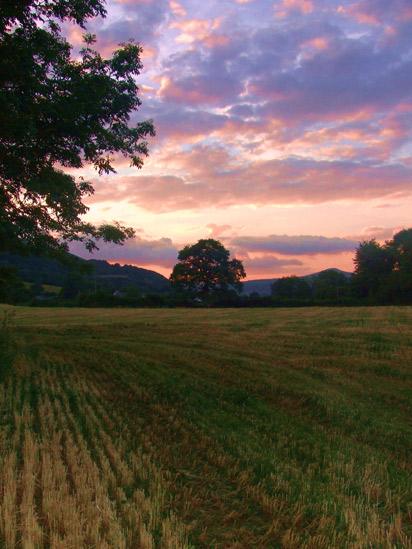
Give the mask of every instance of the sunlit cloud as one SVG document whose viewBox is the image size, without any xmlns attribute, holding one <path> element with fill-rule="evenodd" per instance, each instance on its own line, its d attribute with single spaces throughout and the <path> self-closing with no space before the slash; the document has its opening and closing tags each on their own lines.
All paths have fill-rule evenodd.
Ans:
<svg viewBox="0 0 412 549">
<path fill-rule="evenodd" d="M 188 14 L 184 8 L 181 3 L 176 0 L 169 0 L 169 4 L 172 14 L 178 17 L 184 17 Z"/>
<path fill-rule="evenodd" d="M 243 164 L 237 157 L 232 157 L 222 148 L 197 147 L 190 152 L 172 155 L 169 161 L 172 169 L 180 175 L 133 176 L 119 178 L 116 186 L 110 177 L 100 182 L 94 201 L 111 200 L 127 200 L 131 203 L 150 210 L 161 212 L 210 207 L 226 207 L 244 204 L 285 204 L 302 203 L 313 204 L 343 200 L 361 200 L 389 196 L 412 196 L 412 169 L 399 164 L 377 166 L 348 161 L 320 161 L 298 158 L 262 161 Z"/>
<path fill-rule="evenodd" d="M 347 238 L 333 238 L 321 236 L 303 235 L 270 235 L 268 236 L 241 236 L 230 239 L 231 244 L 240 250 L 247 250 L 247 252 L 274 253 L 285 255 L 299 255 L 332 254 L 353 251 L 358 242 Z"/>
<path fill-rule="evenodd" d="M 82 245 L 74 243 L 70 246 L 71 252 L 87 259 L 109 259 L 112 261 L 117 261 L 123 264 L 130 264 L 138 266 L 153 266 L 164 267 L 168 269 L 176 262 L 178 250 L 170 238 L 152 239 L 148 239 L 138 236 L 127 241 L 121 246 L 110 243 L 99 243 L 99 250 L 93 252 L 93 256 L 89 254 Z"/>
<path fill-rule="evenodd" d="M 279 5 L 277 3 L 275 6 L 275 10 L 276 16 L 281 18 L 285 18 L 289 15 L 294 12 L 298 12 L 302 14 L 307 14 L 311 13 L 314 9 L 314 2 L 311 0 L 282 0 Z"/>
<path fill-rule="evenodd" d="M 220 17 L 212 20 L 204 19 L 187 19 L 177 22 L 173 22 L 170 26 L 171 29 L 179 29 L 180 33 L 176 38 L 176 42 L 184 44 L 191 44 L 198 41 L 214 45 L 213 42 L 209 42 L 212 33 L 218 29 L 222 23 Z M 221 38 L 223 39 L 226 44 L 227 38 L 222 36 Z"/>
<path fill-rule="evenodd" d="M 109 17 L 90 24 L 87 30 L 98 34 L 97 49 L 108 56 L 118 44 L 132 38 L 144 46 L 145 71 L 138 78 L 144 104 L 130 122 L 153 118 L 158 136 L 150 142 L 151 155 L 142 171 L 133 170 L 125 159 L 114 157 L 118 175 L 96 179 L 87 166 L 80 174 L 93 179 L 97 192 L 89 199 L 90 217 L 111 208 L 139 224 L 141 215 L 152 238 L 141 238 L 118 250 L 103 248 L 99 257 L 107 255 L 148 265 L 169 269 L 186 231 L 188 240 L 209 236 L 220 239 L 240 253 L 252 273 L 301 273 L 329 265 L 351 268 L 354 241 L 364 238 L 390 239 L 392 229 L 409 224 L 412 188 L 412 57 L 410 39 L 412 28 L 412 8 L 410 0 L 258 0 L 238 0 L 199 3 L 192 0 L 119 0 L 107 4 Z M 255 241 L 240 249 L 230 239 L 251 237 L 275 244 L 271 235 L 314 235 L 308 244 L 319 245 L 316 252 L 283 252 L 276 248 L 257 250 Z M 83 32 L 69 25 L 64 32 L 79 51 Z M 328 230 L 328 224 L 339 228 L 336 218 L 344 207 L 357 214 L 345 214 L 340 231 Z M 282 208 L 282 228 L 270 208 Z M 156 258 L 151 246 L 168 260 Z M 307 211 L 305 224 L 297 212 Z M 284 237 L 292 251 L 292 237 Z M 329 249 L 320 250 L 321 243 Z"/>
<path fill-rule="evenodd" d="M 222 225 L 218 225 L 214 223 L 211 223 L 207 225 L 207 227 L 210 231 L 210 237 L 215 238 L 219 238 L 223 236 L 228 230 L 232 229 L 232 226 L 226 224 Z"/>
</svg>

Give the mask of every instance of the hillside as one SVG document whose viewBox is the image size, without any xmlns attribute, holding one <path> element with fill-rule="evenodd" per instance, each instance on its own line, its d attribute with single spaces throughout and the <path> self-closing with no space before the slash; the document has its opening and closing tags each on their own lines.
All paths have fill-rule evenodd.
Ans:
<svg viewBox="0 0 412 549">
<path fill-rule="evenodd" d="M 140 310 L 116 309 L 14 309 L 15 359 L 0 345 L 3 378 L 0 387 L 2 434 L 0 441 L 0 547 L 223 548 L 411 548 L 412 450 L 412 307 L 343 309 Z"/>
<path fill-rule="evenodd" d="M 24 256 L 2 253 L 0 257 L 0 265 L 11 265 L 17 268 L 20 277 L 27 282 L 57 286 L 64 286 L 69 276 L 80 276 L 84 287 L 108 288 L 114 291 L 133 286 L 143 293 L 161 293 L 168 292 L 170 287 L 169 282 L 165 277 L 157 272 L 129 265 L 110 264 L 106 261 L 90 259 L 85 260 L 72 255 L 76 265 L 71 269 L 58 261 L 36 256 Z"/>
<path fill-rule="evenodd" d="M 247 281 L 243 283 L 243 292 L 246 296 L 256 292 L 262 296 L 267 296 L 271 294 L 271 287 L 274 282 L 279 279 L 275 278 L 269 279 L 259 279 L 255 280 Z M 311 285 L 318 276 L 324 271 L 319 271 L 321 272 L 314 273 L 300 277 L 307 281 Z M 332 268 L 330 269 L 325 269 L 325 271 L 331 270 L 344 274 L 348 279 L 353 274 L 336 268 Z"/>
</svg>

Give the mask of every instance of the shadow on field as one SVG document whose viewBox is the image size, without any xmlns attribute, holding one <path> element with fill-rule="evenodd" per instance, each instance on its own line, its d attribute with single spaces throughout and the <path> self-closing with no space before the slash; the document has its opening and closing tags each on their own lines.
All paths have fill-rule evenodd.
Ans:
<svg viewBox="0 0 412 549">
<path fill-rule="evenodd" d="M 0 321 L 0 383 L 4 381 L 12 367 L 14 350 L 13 339 L 12 321 L 14 315 L 12 310 L 5 310 Z"/>
</svg>

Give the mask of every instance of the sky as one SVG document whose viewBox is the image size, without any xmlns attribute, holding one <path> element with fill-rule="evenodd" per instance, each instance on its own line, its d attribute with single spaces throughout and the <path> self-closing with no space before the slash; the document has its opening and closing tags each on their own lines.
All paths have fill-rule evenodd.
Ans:
<svg viewBox="0 0 412 549">
<path fill-rule="evenodd" d="M 93 181 L 96 192 L 89 202 L 88 220 L 96 223 L 117 220 L 136 229 L 136 237 L 122 246 L 102 245 L 94 257 L 153 269 L 168 276 L 175 262 L 179 248 L 203 238 L 217 238 L 244 264 L 249 279 L 305 274 L 333 266 L 352 271 L 354 252 L 359 241 L 372 238 L 384 241 L 402 228 L 411 226 L 412 180 L 412 0 L 184 0 L 108 0 L 108 18 L 90 21 L 86 29 L 97 34 L 97 49 L 109 56 L 119 43 L 132 39 L 142 44 L 144 69 L 137 79 L 143 105 L 132 117 L 132 122 L 152 118 L 158 135 L 150 141 L 150 155 L 142 170 L 130 167 L 128 160 L 116 160 L 116 174 L 100 178 L 87 167 L 77 172 Z M 78 47 L 81 37 L 79 29 L 70 26 L 66 30 L 70 42 Z M 85 256 L 78 246 L 73 251 Z"/>
</svg>

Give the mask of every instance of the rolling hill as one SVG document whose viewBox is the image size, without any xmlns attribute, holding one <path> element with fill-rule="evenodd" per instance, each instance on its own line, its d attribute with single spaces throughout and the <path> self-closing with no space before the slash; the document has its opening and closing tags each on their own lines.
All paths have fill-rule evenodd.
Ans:
<svg viewBox="0 0 412 549">
<path fill-rule="evenodd" d="M 243 294 L 248 295 L 253 293 L 257 293 L 263 296 L 267 296 L 271 294 L 271 285 L 279 278 L 271 278 L 269 279 L 260 279 L 247 281 L 243 283 Z M 300 277 L 305 280 L 311 285 L 320 273 L 325 271 L 319 271 L 321 272 L 314 273 Z M 344 274 L 348 279 L 353 274 L 336 268 L 332 268 L 330 269 L 326 269 L 326 271 L 332 270 Z"/>
<path fill-rule="evenodd" d="M 154 271 L 130 265 L 111 264 L 102 260 L 85 260 L 75 256 L 71 256 L 75 265 L 71 268 L 55 260 L 36 256 L 22 256 L 3 252 L 0 256 L 0 265 L 10 265 L 16 268 L 20 277 L 26 282 L 51 285 L 60 287 L 65 284 L 69 276 L 79 276 L 85 288 L 90 287 L 95 287 L 113 290 L 121 290 L 132 286 L 144 293 L 164 293 L 169 291 L 170 287 L 169 281 L 162 275 Z"/>
<path fill-rule="evenodd" d="M 85 260 L 73 255 L 74 268 L 70 268 L 56 260 L 35 256 L 23 256 L 7 253 L 0 253 L 0 265 L 10 265 L 16 268 L 20 277 L 26 282 L 61 287 L 65 284 L 69 276 L 74 273 L 82 277 L 85 288 L 94 287 L 121 291 L 129 287 L 134 287 L 142 293 L 166 293 L 170 291 L 170 284 L 167 278 L 154 271 L 130 265 L 111 264 L 107 261 L 93 259 Z M 278 278 L 267 278 L 247 281 L 243 283 L 243 295 L 249 295 L 253 293 L 257 293 L 262 296 L 267 296 L 271 294 L 271 286 Z M 317 272 L 302 277 L 311 285 L 321 272 Z M 332 270 L 342 273 L 349 278 L 352 273 L 333 268 L 325 270 Z"/>
</svg>

